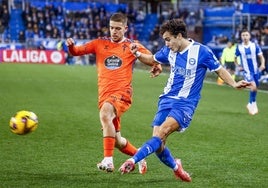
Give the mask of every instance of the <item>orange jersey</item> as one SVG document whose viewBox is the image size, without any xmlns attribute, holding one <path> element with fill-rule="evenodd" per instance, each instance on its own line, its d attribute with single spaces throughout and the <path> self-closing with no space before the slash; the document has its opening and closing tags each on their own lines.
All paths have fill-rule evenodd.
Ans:
<svg viewBox="0 0 268 188">
<path fill-rule="evenodd" d="M 131 102 L 132 98 L 131 99 L 132 92 L 132 80 L 133 68 L 136 58 L 130 51 L 129 46 L 133 41 L 126 38 L 123 42 L 117 43 L 111 41 L 110 37 L 105 37 L 101 38 L 95 39 L 85 44 L 78 46 L 70 46 L 69 49 L 70 53 L 75 56 L 80 55 L 90 54 L 91 53 L 96 54 L 96 62 L 98 77 L 98 86 L 99 102 L 103 101 L 108 96 L 114 93 L 120 92 L 124 92 L 129 93 Z M 148 54 L 152 54 L 142 45 L 138 43 L 138 48 L 140 52 Z"/>
</svg>

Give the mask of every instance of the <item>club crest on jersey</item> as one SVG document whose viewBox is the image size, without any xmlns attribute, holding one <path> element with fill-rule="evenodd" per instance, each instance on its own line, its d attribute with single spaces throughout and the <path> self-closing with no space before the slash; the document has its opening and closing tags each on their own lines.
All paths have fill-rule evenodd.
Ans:
<svg viewBox="0 0 268 188">
<path fill-rule="evenodd" d="M 189 59 L 189 64 L 192 65 L 194 65 L 196 63 L 196 59 L 192 58 Z"/>
<path fill-rule="evenodd" d="M 119 69 L 117 68 L 121 67 L 122 63 L 122 60 L 116 56 L 111 56 L 107 58 L 106 58 L 104 62 L 106 68 L 112 70 Z"/>
</svg>

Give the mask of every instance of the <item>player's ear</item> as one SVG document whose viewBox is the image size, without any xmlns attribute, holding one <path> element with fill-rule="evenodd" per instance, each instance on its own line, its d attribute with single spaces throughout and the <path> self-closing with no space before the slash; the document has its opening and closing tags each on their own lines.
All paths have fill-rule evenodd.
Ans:
<svg viewBox="0 0 268 188">
<path fill-rule="evenodd" d="M 182 36 L 181 33 L 176 34 L 178 35 L 174 35 L 174 38 L 179 38 L 179 40 Z"/>
</svg>

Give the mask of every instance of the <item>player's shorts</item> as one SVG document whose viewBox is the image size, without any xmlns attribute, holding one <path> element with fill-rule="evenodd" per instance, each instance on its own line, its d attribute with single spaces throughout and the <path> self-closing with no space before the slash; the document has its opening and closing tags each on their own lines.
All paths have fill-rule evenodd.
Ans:
<svg viewBox="0 0 268 188">
<path fill-rule="evenodd" d="M 244 75 L 244 79 L 249 82 L 255 82 L 256 86 L 259 86 L 259 81 L 261 74 L 259 73 L 255 74 L 251 74 L 245 73 Z"/>
<path fill-rule="evenodd" d="M 158 106 L 158 110 L 156 114 L 152 123 L 152 126 L 161 126 L 161 124 L 165 121 L 167 117 L 172 117 L 178 122 L 179 126 L 178 132 L 182 132 L 188 128 L 192 119 L 196 106 L 187 102 L 181 100 L 168 98 L 164 98 L 159 100 Z"/>
<path fill-rule="evenodd" d="M 120 131 L 121 126 L 120 123 L 120 119 L 121 115 L 125 112 L 131 107 L 132 101 L 132 97 L 130 92 L 128 92 L 118 91 L 118 92 L 110 94 L 106 94 L 100 99 L 103 99 L 99 101 L 99 109 L 101 108 L 104 103 L 104 102 L 108 102 L 113 105 L 116 111 L 116 117 L 113 121 L 115 128 L 116 132 Z"/>
</svg>

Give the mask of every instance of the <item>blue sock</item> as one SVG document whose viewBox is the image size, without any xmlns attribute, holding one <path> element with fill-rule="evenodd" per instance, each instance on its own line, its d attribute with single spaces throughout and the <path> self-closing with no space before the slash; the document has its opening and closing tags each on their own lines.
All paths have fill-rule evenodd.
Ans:
<svg viewBox="0 0 268 188">
<path fill-rule="evenodd" d="M 250 97 L 249 102 L 251 103 L 256 101 L 257 91 L 250 91 Z"/>
<path fill-rule="evenodd" d="M 160 153 L 155 154 L 157 155 L 157 156 L 160 160 L 162 162 L 167 166 L 173 169 L 174 169 L 174 168 L 176 165 L 176 163 L 173 156 L 171 155 L 170 151 L 166 146 L 163 151 Z"/>
<path fill-rule="evenodd" d="M 153 137 L 145 143 L 132 158 L 134 159 L 135 163 L 136 163 L 145 158 L 159 149 L 162 143 L 161 139 L 158 137 Z"/>
</svg>

